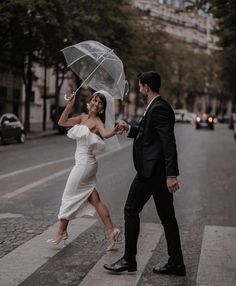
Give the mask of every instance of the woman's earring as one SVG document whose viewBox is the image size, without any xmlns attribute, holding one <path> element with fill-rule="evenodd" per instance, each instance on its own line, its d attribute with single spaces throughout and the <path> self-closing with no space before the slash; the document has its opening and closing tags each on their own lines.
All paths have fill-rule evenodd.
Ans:
<svg viewBox="0 0 236 286">
<path fill-rule="evenodd" d="M 90 104 L 88 102 L 87 104 L 87 108 L 89 111 L 90 107 Z"/>
<path fill-rule="evenodd" d="M 102 114 L 104 112 L 103 108 L 99 113 L 100 114 Z"/>
</svg>

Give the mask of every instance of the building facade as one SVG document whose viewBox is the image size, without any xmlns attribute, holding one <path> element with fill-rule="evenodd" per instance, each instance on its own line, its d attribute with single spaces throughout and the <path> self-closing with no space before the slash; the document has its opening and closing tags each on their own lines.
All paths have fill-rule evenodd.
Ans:
<svg viewBox="0 0 236 286">
<path fill-rule="evenodd" d="M 141 16 L 141 21 L 145 22 L 145 25 L 149 24 L 154 28 L 164 31 L 170 35 L 183 41 L 192 46 L 196 49 L 204 50 L 209 53 L 214 49 L 216 49 L 216 45 L 217 37 L 213 34 L 214 24 L 215 26 L 214 20 L 212 16 L 199 11 L 199 12 L 188 11 L 184 9 L 187 5 L 187 1 L 181 0 L 133 0 L 132 2 L 133 6 L 137 8 L 141 11 L 148 13 Z"/>
<path fill-rule="evenodd" d="M 180 40 L 185 43 L 195 52 L 201 52 L 209 54 L 218 49 L 217 44 L 217 38 L 214 32 L 215 22 L 212 16 L 201 11 L 186 10 L 189 1 L 181 0 L 132 0 L 132 5 L 140 11 L 140 21 L 148 28 L 164 31 L 172 37 Z M 220 104 L 217 98 L 211 98 L 206 94 L 200 97 L 196 97 L 193 108 L 196 113 L 205 113 L 209 106 L 211 106 L 213 114 L 216 114 Z M 232 102 L 228 101 L 225 108 L 227 113 L 230 113 Z M 186 108 L 185 98 L 184 94 L 181 100 L 183 104 L 183 108 Z M 175 105 L 173 101 L 173 108 Z"/>
</svg>

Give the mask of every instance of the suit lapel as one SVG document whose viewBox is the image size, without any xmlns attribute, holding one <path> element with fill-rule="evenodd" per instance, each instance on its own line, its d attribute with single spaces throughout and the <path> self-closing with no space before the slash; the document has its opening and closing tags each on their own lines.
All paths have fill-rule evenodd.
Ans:
<svg viewBox="0 0 236 286">
<path fill-rule="evenodd" d="M 160 94 L 159 96 L 158 96 L 152 100 L 154 101 L 151 102 L 151 104 L 148 108 L 145 114 L 145 118 L 146 117 L 151 108 L 157 101 L 158 100 L 162 99 L 161 98 Z"/>
<path fill-rule="evenodd" d="M 144 131 L 145 123 L 147 116 L 147 115 L 151 108 L 155 103 L 155 102 L 161 98 L 161 96 L 157 96 L 152 102 L 151 104 L 146 111 L 145 115 L 142 118 L 139 124 L 139 130 L 137 136 L 135 140 L 136 141 L 141 137 Z"/>
</svg>

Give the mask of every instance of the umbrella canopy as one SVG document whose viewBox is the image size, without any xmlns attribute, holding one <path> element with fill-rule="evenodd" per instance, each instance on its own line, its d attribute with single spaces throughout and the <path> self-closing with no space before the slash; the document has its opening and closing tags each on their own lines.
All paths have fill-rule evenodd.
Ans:
<svg viewBox="0 0 236 286">
<path fill-rule="evenodd" d="M 90 86 L 93 90 L 104 90 L 111 94 L 114 98 L 123 99 L 124 94 L 128 88 L 123 66 L 123 64 L 119 57 L 115 54 L 113 50 L 102 44 L 96 41 L 90 40 L 88 41 L 84 41 L 74 45 L 64 48 L 62 51 L 66 60 L 68 67 L 83 81 L 81 85 L 86 85 Z"/>
</svg>

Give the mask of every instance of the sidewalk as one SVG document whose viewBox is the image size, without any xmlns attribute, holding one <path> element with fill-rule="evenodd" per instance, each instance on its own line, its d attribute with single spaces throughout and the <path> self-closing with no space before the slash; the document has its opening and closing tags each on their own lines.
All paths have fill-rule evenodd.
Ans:
<svg viewBox="0 0 236 286">
<path fill-rule="evenodd" d="M 43 127 L 41 122 L 39 123 L 31 123 L 30 126 L 30 132 L 26 134 L 26 140 L 30 140 L 40 138 L 42 137 L 55 135 L 59 134 L 58 130 L 57 129 L 53 129 L 53 124 L 52 122 L 48 122 L 46 125 L 46 129 L 47 130 L 43 131 Z"/>
</svg>

